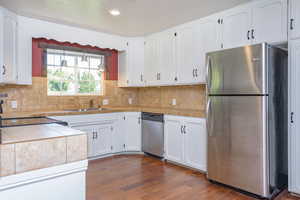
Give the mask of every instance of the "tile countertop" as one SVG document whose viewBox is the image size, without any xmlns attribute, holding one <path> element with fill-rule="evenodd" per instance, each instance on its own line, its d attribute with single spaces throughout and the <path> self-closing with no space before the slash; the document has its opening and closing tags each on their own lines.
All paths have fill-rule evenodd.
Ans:
<svg viewBox="0 0 300 200">
<path fill-rule="evenodd" d="M 81 131 L 72 129 L 61 125 L 55 124 L 46 124 L 44 125 L 38 125 L 22 126 L 5 128 L 1 128 L 0 131 L 0 145 L 9 144 L 14 144 L 22 142 L 28 142 L 32 141 L 48 139 L 64 137 L 80 135 L 84 135 L 85 133 Z"/>
<path fill-rule="evenodd" d="M 162 113 L 168 115 L 174 115 L 192 117 L 206 118 L 205 110 L 184 109 L 166 108 L 143 107 L 138 106 L 134 106 L 132 107 L 104 107 L 107 109 L 103 110 L 98 110 L 82 112 L 74 111 L 63 110 L 53 111 L 41 111 L 25 112 L 21 112 L 5 113 L 1 115 L 4 118 L 26 117 L 48 116 L 56 116 L 70 115 L 99 114 L 104 113 L 125 112 L 143 112 Z"/>
</svg>

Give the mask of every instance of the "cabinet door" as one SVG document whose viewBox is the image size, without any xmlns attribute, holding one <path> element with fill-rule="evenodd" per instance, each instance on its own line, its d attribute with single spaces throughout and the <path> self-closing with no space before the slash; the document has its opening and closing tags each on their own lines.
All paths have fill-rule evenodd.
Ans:
<svg viewBox="0 0 300 200">
<path fill-rule="evenodd" d="M 135 86 L 133 87 L 140 86 L 144 86 L 144 39 L 142 38 L 136 38 L 129 41 L 129 59 L 128 74 L 129 86 Z"/>
<path fill-rule="evenodd" d="M 190 84 L 197 83 L 197 78 L 195 73 L 198 65 L 199 65 L 199 61 L 200 53 L 199 48 L 201 44 L 200 45 L 199 32 L 199 26 L 195 24 L 192 25 L 178 29 L 177 34 L 177 49 L 178 55 L 177 53 L 178 63 L 178 82 L 181 84 Z"/>
<path fill-rule="evenodd" d="M 4 47 L 4 52 L 3 65 L 1 70 L 2 76 L 2 82 L 5 83 L 16 83 L 17 79 L 17 65 L 16 61 L 17 55 L 17 22 L 15 18 L 8 15 L 4 15 L 4 43 L 3 41 Z"/>
<path fill-rule="evenodd" d="M 174 32 L 165 32 L 160 34 L 160 43 L 159 41 L 160 49 L 160 63 L 159 78 L 162 86 L 163 85 L 172 85 L 176 84 L 178 79 L 177 76 L 177 69 L 176 62 L 175 57 L 176 59 L 176 47 L 175 49 L 176 41 L 176 33 Z"/>
<path fill-rule="evenodd" d="M 251 9 L 247 7 L 246 8 L 242 8 L 238 7 L 240 8 L 230 10 L 226 13 L 225 13 L 220 22 L 222 25 L 223 32 L 222 36 L 223 46 L 224 49 L 237 47 L 247 45 L 251 43 L 250 33 L 249 31 L 251 27 Z"/>
<path fill-rule="evenodd" d="M 200 120 L 190 121 L 185 121 L 184 130 L 184 136 L 185 134 L 184 141 L 184 158 L 186 165 L 190 166 L 190 167 L 204 171 L 206 171 L 206 167 L 207 141 L 206 129 L 205 120 L 199 119 Z"/>
<path fill-rule="evenodd" d="M 95 136 L 96 136 L 94 127 L 92 126 L 80 126 L 76 127 L 71 127 L 77 130 L 83 131 L 83 132 L 87 133 L 88 141 L 88 155 L 89 159 L 91 157 L 97 156 L 95 154 Z"/>
<path fill-rule="evenodd" d="M 121 87 L 127 87 L 128 85 L 129 80 L 128 79 L 128 55 L 129 51 L 128 49 L 124 51 L 118 53 L 118 86 Z"/>
<path fill-rule="evenodd" d="M 109 125 L 98 125 L 95 130 L 96 134 L 95 149 L 95 156 L 104 155 L 112 152 L 113 149 L 112 144 L 112 130 L 111 125 L 107 124 Z"/>
<path fill-rule="evenodd" d="M 17 47 L 17 84 L 22 85 L 31 85 L 32 83 L 32 36 L 28 32 L 26 28 L 26 24 L 18 24 L 18 28 Z"/>
<path fill-rule="evenodd" d="M 300 90 L 299 86 L 300 66 L 300 40 L 290 41 L 290 75 L 289 73 L 290 79 L 290 112 L 294 113 L 293 119 L 294 123 L 290 123 L 289 144 L 289 191 L 295 193 L 300 194 L 300 170 L 299 172 L 300 164 L 300 155 L 299 157 L 300 147 L 299 143 L 300 139 Z"/>
<path fill-rule="evenodd" d="M 198 82 L 203 83 L 207 82 L 206 81 L 206 53 L 219 49 L 218 32 L 218 26 L 214 19 L 210 20 L 211 19 L 203 21 L 199 25 L 199 34 L 200 42 L 198 59 L 198 63 L 195 74 Z"/>
<path fill-rule="evenodd" d="M 165 137 L 165 155 L 167 160 L 173 161 L 179 163 L 183 163 L 183 139 L 182 124 L 180 120 L 170 119 L 165 119 L 165 127 L 164 131 Z"/>
<path fill-rule="evenodd" d="M 283 42 L 287 41 L 287 20 L 288 22 L 287 13 L 287 0 L 265 0 L 263 1 L 258 1 L 254 5 L 252 13 L 252 24 L 254 32 L 253 34 L 254 40 L 253 38 L 253 43 L 259 43 L 263 42 L 274 43 Z"/>
<path fill-rule="evenodd" d="M 126 135 L 126 124 L 124 119 L 120 115 L 120 118 L 114 123 L 113 134 L 112 132 L 113 144 L 113 152 L 116 153 L 125 151 Z"/>
<path fill-rule="evenodd" d="M 290 31 L 290 37 L 291 39 L 295 39 L 300 37 L 300 11 L 299 13 L 300 7 L 300 1 L 298 0 L 291 0 L 289 1 L 290 19 L 290 23 L 289 27 Z"/>
<path fill-rule="evenodd" d="M 125 127 L 126 133 L 126 144 L 125 142 L 126 147 L 126 151 L 141 151 L 141 122 L 140 113 L 127 113 L 126 115 L 125 113 L 125 117 L 126 129 Z"/>
<path fill-rule="evenodd" d="M 156 35 L 146 39 L 145 48 L 145 77 L 146 85 L 150 85 L 148 86 L 155 85 L 159 85 L 160 83 L 158 75 L 159 71 L 159 42 Z"/>
</svg>

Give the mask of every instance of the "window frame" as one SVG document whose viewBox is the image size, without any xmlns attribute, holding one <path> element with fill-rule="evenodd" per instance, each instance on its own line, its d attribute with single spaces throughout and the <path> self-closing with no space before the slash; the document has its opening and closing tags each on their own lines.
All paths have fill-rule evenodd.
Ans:
<svg viewBox="0 0 300 200">
<path fill-rule="evenodd" d="M 103 73 L 99 69 L 100 64 L 105 70 L 106 62 L 106 57 L 105 55 L 89 53 L 79 52 L 70 50 L 52 49 L 44 49 L 44 63 L 45 73 L 47 77 L 47 96 L 103 96 Z M 73 70 L 73 80 L 68 79 L 64 77 L 56 79 L 52 77 L 49 77 L 49 70 L 50 68 L 54 70 L 59 68 L 64 69 L 68 69 L 68 68 Z M 60 82 L 61 87 L 64 82 L 69 82 L 74 84 L 74 91 L 62 91 L 62 87 L 60 91 L 50 91 L 49 86 L 49 82 L 52 80 Z M 90 85 L 96 83 L 94 91 L 90 91 L 85 93 L 80 91 L 80 82 L 87 82 L 87 85 Z M 88 75 L 94 77 L 95 72 L 99 73 L 98 78 L 91 80 L 80 80 L 80 70 L 89 72 Z M 74 57 L 74 66 L 62 66 L 62 62 L 66 56 L 70 56 Z M 54 60 L 50 65 L 48 59 L 48 55 L 60 56 L 59 62 L 60 61 L 59 65 L 56 64 Z M 87 57 L 88 66 L 84 67 L 80 65 L 79 59 L 83 59 L 83 55 Z M 100 63 L 97 67 L 91 66 L 91 59 L 99 59 Z M 97 85 L 97 80 L 99 82 Z"/>
</svg>

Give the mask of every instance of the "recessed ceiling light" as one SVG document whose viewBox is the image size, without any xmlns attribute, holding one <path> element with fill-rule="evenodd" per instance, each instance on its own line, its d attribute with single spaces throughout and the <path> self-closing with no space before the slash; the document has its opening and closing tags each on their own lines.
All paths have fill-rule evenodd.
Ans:
<svg viewBox="0 0 300 200">
<path fill-rule="evenodd" d="M 120 11 L 117 9 L 113 9 L 109 11 L 110 14 L 114 16 L 119 16 L 120 15 Z"/>
</svg>

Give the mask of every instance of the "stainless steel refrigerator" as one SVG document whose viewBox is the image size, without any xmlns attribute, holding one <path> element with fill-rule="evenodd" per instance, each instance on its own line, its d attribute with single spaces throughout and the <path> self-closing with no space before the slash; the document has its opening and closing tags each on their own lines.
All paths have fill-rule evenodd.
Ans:
<svg viewBox="0 0 300 200">
<path fill-rule="evenodd" d="M 287 80 L 288 74 L 287 55 L 287 51 L 263 43 L 261 44 L 213 52 L 207 54 L 207 119 L 208 141 L 208 167 L 207 176 L 209 180 L 220 183 L 263 197 L 269 198 L 276 194 L 287 185 L 287 154 L 288 104 L 287 100 L 288 90 L 288 84 Z"/>
</svg>

